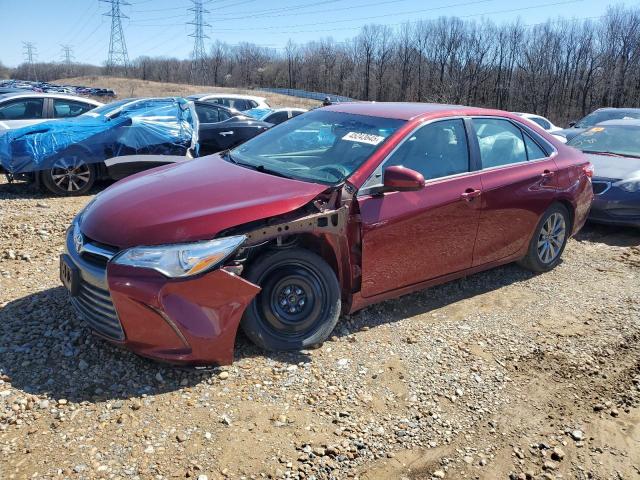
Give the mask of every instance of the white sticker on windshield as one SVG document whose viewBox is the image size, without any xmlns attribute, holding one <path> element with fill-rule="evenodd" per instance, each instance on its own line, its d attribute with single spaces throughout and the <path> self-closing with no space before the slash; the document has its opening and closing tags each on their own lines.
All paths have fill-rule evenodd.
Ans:
<svg viewBox="0 0 640 480">
<path fill-rule="evenodd" d="M 355 142 L 365 143 L 373 145 L 378 145 L 386 138 L 381 136 L 363 133 L 355 132 L 350 132 L 341 138 L 344 140 Z"/>
</svg>

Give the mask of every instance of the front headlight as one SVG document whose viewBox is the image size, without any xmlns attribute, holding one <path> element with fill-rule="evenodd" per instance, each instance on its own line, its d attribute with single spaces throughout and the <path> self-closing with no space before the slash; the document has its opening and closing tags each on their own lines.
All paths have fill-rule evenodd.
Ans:
<svg viewBox="0 0 640 480">
<path fill-rule="evenodd" d="M 633 179 L 631 180 L 623 180 L 615 183 L 612 185 L 629 193 L 640 192 L 640 179 Z"/>
<path fill-rule="evenodd" d="M 155 270 L 170 278 L 178 278 L 192 276 L 214 268 L 219 265 L 242 245 L 247 237 L 243 235 L 239 235 L 206 241 L 181 244 L 145 247 L 135 247 L 124 251 L 113 259 L 113 263 L 135 267 Z"/>
</svg>

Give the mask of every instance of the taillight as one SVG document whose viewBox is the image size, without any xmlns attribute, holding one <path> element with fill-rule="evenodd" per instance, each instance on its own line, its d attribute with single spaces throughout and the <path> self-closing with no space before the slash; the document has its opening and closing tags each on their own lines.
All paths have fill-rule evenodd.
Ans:
<svg viewBox="0 0 640 480">
<path fill-rule="evenodd" d="M 595 170 L 593 164 L 589 163 L 583 167 L 583 171 L 586 176 L 590 178 L 592 178 Z"/>
</svg>

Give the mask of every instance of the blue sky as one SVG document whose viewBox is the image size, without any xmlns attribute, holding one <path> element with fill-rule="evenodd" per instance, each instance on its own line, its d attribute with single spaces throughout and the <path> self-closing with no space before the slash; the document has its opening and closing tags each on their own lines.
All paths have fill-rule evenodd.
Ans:
<svg viewBox="0 0 640 480">
<path fill-rule="evenodd" d="M 369 23 L 396 25 L 404 22 L 441 16 L 458 16 L 469 19 L 490 18 L 497 22 L 521 18 L 524 24 L 540 23 L 551 17 L 582 18 L 602 16 L 609 2 L 595 0 L 379 0 L 206 0 L 206 20 L 211 26 L 206 28 L 209 43 L 217 39 L 233 44 L 246 41 L 274 48 L 282 48 L 290 38 L 299 43 L 324 37 L 333 37 L 337 42 L 355 36 L 362 25 Z M 61 44 L 71 44 L 76 61 L 101 64 L 107 57 L 111 18 L 101 15 L 109 10 L 109 5 L 98 0 L 0 0 L 0 62 L 13 67 L 23 61 L 23 41 L 33 42 L 37 49 L 37 61 L 61 60 Z M 129 0 L 130 6 L 123 6 L 123 12 L 130 17 L 123 24 L 130 59 L 141 55 L 189 57 L 194 40 L 188 35 L 194 27 L 186 24 L 194 15 L 187 10 L 192 3 L 188 0 Z"/>
</svg>

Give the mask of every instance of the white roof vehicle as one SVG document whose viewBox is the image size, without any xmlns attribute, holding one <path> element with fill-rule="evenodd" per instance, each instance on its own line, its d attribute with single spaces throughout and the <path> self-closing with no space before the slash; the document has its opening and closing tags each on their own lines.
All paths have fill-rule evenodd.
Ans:
<svg viewBox="0 0 640 480">
<path fill-rule="evenodd" d="M 544 117 L 536 114 L 514 112 L 514 114 L 526 119 L 536 124 L 547 132 L 551 133 L 562 130 L 562 128 L 555 126 L 551 121 Z"/>
<path fill-rule="evenodd" d="M 50 120 L 61 119 L 75 117 L 103 105 L 101 102 L 86 98 L 57 93 L 44 93 L 29 91 L 23 92 L 13 92 L 0 95 L 0 131 L 28 126 Z"/>
<path fill-rule="evenodd" d="M 196 100 L 219 104 L 229 108 L 235 109 L 239 111 L 244 111 L 256 108 L 270 108 L 264 97 L 240 94 L 214 93 L 203 93 L 201 94 L 196 94 L 186 97 L 190 100 Z"/>
</svg>

